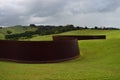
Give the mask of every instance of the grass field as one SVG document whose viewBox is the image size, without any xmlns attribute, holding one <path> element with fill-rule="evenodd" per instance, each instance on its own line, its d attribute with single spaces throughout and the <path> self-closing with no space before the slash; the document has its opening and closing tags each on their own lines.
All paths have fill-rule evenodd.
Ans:
<svg viewBox="0 0 120 80">
<path fill-rule="evenodd" d="M 99 34 L 97 35 L 103 34 L 107 36 L 107 39 L 105 40 L 86 40 L 77 42 L 79 43 L 79 44 L 81 56 L 80 58 L 73 60 L 59 63 L 45 64 L 25 64 L 10 62 L 6 62 L 0 61 L 0 80 L 120 80 L 120 30 L 77 30 L 79 31 L 74 31 L 63 33 L 62 34 L 62 35 L 66 34 L 69 35 L 81 35 L 90 34 L 88 35 Z M 46 36 L 38 36 L 31 39 L 29 40 L 51 40 L 51 36 L 53 35 L 48 35 Z"/>
</svg>

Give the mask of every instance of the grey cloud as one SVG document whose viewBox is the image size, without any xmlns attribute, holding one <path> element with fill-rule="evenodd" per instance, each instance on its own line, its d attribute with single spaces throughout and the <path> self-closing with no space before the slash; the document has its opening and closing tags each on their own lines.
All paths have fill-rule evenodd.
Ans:
<svg viewBox="0 0 120 80">
<path fill-rule="evenodd" d="M 16 2 L 13 3 L 15 4 L 9 3 L 9 5 L 3 5 L 4 9 L 1 9 L 0 7 L 0 12 L 3 12 L 1 13 L 0 14 L 0 23 L 4 24 L 2 25 L 6 25 L 19 24 L 17 23 L 21 24 L 23 21 L 23 23 L 27 22 L 25 23 L 29 23 L 31 22 L 28 22 L 32 20 L 28 20 L 32 17 L 40 17 L 38 18 L 42 17 L 41 18 L 49 16 L 53 16 L 56 15 L 56 14 L 61 12 L 63 7 L 64 7 L 64 5 L 66 1 L 62 0 L 26 0 L 26 1 L 24 0 L 20 2 L 19 0 L 18 3 Z M 22 18 L 21 20 L 21 15 L 22 16 L 25 16 L 23 17 Z M 11 21 L 12 20 L 14 21 Z"/>
<path fill-rule="evenodd" d="M 120 1 L 118 0 L 77 0 L 76 2 L 74 1 L 69 2 L 69 3 L 67 6 L 66 4 L 65 11 L 68 11 L 74 14 L 75 14 L 78 13 L 76 14 L 87 13 L 94 13 L 99 12 L 97 13 L 104 12 L 110 12 L 115 11 L 119 6 L 120 8 Z"/>
<path fill-rule="evenodd" d="M 96 13 L 100 13 L 104 14 L 104 12 L 115 12 L 120 6 L 120 0 L 15 0 L 5 0 L 1 2 L 0 9 L 0 24 L 5 25 L 25 24 L 29 24 L 33 22 L 34 23 L 47 23 L 60 24 L 64 23 L 63 24 L 68 22 L 72 22 L 71 18 L 75 18 L 74 19 L 74 20 L 78 20 L 79 19 L 75 19 L 77 15 L 78 15 Z M 73 21 L 73 25 L 74 23 L 76 21 Z M 86 15 L 82 16 L 84 17 Z"/>
<path fill-rule="evenodd" d="M 66 1 L 62 0 L 51 0 L 51 3 L 50 0 L 49 1 L 47 0 L 42 1 L 40 0 L 41 1 L 37 0 L 35 1 L 37 2 L 31 3 L 27 6 L 29 6 L 29 13 L 34 16 L 36 17 L 40 17 L 53 16 L 59 13 L 61 13 L 66 3 Z M 48 1 L 48 2 L 47 3 L 47 1 Z"/>
</svg>

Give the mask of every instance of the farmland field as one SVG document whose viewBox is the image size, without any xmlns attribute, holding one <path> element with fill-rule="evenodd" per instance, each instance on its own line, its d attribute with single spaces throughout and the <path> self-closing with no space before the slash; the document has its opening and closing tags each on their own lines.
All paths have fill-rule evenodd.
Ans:
<svg viewBox="0 0 120 80">
<path fill-rule="evenodd" d="M 26 64 L 11 62 L 0 61 L 0 80 L 120 80 L 120 30 L 76 30 L 78 31 L 74 31 L 66 32 L 58 35 L 97 35 L 106 35 L 107 40 L 89 40 L 79 41 L 80 55 L 82 55 L 78 58 L 74 60 L 62 62 L 60 63 L 39 64 Z M 36 36 L 30 39 L 32 41 L 48 40 L 52 40 L 51 35 L 46 35 L 48 36 Z M 50 54 L 52 54 L 51 52 Z"/>
</svg>

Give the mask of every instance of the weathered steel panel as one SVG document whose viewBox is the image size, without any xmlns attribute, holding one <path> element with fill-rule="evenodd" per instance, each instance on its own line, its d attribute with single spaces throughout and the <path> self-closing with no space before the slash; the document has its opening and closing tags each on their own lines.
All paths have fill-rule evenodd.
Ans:
<svg viewBox="0 0 120 80">
<path fill-rule="evenodd" d="M 53 41 L 18 41 L 4 40 L 0 40 L 0 60 L 6 60 L 19 62 L 32 63 L 42 63 L 55 62 L 59 62 L 72 59 L 76 58 L 80 56 L 80 53 L 78 45 L 78 40 L 82 40 L 97 39 L 103 39 L 107 38 L 103 35 L 96 36 L 92 35 L 84 36 L 85 35 L 81 36 L 67 35 L 62 36 L 60 34 L 59 36 L 57 35 L 58 36 L 53 36 Z"/>
</svg>

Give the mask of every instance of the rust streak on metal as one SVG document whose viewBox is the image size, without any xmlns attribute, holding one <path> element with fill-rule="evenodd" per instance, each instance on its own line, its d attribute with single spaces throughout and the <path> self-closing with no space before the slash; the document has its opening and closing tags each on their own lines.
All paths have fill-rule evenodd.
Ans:
<svg viewBox="0 0 120 80">
<path fill-rule="evenodd" d="M 107 38 L 103 35 L 84 35 L 80 36 L 79 34 L 79 36 L 73 35 L 55 35 L 57 36 L 53 36 L 53 41 L 18 41 L 4 40 L 0 40 L 0 60 L 5 60 L 18 62 L 29 63 L 45 63 L 60 62 L 73 59 L 79 57 L 80 55 L 80 53 L 78 45 L 78 40 L 82 40 L 97 39 L 103 39 Z"/>
</svg>

